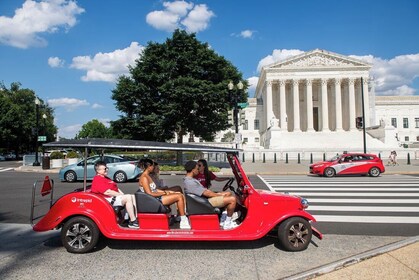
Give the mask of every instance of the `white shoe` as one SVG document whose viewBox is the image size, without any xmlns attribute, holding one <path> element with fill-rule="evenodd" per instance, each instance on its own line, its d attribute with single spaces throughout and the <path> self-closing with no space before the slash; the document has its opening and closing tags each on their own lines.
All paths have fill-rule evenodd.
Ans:
<svg viewBox="0 0 419 280">
<path fill-rule="evenodd" d="M 223 226 L 227 216 L 227 212 L 225 211 L 223 211 L 220 218 L 220 224 L 221 228 Z"/>
<path fill-rule="evenodd" d="M 224 223 L 223 228 L 224 230 L 228 230 L 233 229 L 239 226 L 236 222 L 232 221 L 228 223 Z"/>
<path fill-rule="evenodd" d="M 232 216 L 232 221 L 234 221 L 238 219 L 240 215 L 239 212 L 234 212 Z"/>
<path fill-rule="evenodd" d="M 180 221 L 180 229 L 191 229 L 191 227 L 188 220 L 186 219 L 187 220 Z"/>
</svg>

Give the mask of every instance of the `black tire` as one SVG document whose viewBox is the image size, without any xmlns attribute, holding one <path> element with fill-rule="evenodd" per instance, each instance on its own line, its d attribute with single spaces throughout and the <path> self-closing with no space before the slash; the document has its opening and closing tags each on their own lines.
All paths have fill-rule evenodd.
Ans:
<svg viewBox="0 0 419 280">
<path fill-rule="evenodd" d="M 324 176 L 327 177 L 334 177 L 336 175 L 336 171 L 333 168 L 329 167 L 325 169 L 324 172 Z"/>
<path fill-rule="evenodd" d="M 64 180 L 67 182 L 76 182 L 77 180 L 77 176 L 75 172 L 73 171 L 67 171 L 64 175 Z"/>
<path fill-rule="evenodd" d="M 90 219 L 86 217 L 78 216 L 79 217 L 74 217 L 67 221 L 62 228 L 61 233 L 61 240 L 64 246 L 68 252 L 73 253 L 85 253 L 91 251 L 96 245 L 99 239 L 100 232 L 96 224 Z"/>
<path fill-rule="evenodd" d="M 369 175 L 372 177 L 378 177 L 381 173 L 380 169 L 377 167 L 372 167 L 369 171 Z"/>
<path fill-rule="evenodd" d="M 127 181 L 127 176 L 125 172 L 121 171 L 117 171 L 116 173 L 115 171 L 114 177 L 114 181 L 118 183 L 123 183 Z"/>
<path fill-rule="evenodd" d="M 291 251 L 302 251 L 306 249 L 311 241 L 312 237 L 312 230 L 311 226 L 309 222 L 303 218 L 299 217 L 293 217 L 284 221 L 279 225 L 278 230 L 278 236 L 280 245 L 284 250 Z"/>
</svg>

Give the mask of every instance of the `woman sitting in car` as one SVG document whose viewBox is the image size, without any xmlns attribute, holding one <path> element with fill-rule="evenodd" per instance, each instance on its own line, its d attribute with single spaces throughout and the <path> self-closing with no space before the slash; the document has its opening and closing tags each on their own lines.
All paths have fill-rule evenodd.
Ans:
<svg viewBox="0 0 419 280">
<path fill-rule="evenodd" d="M 143 159 L 142 162 L 143 168 L 143 172 L 139 179 L 139 187 L 141 191 L 146 193 L 154 197 L 166 206 L 176 203 L 177 208 L 181 219 L 180 224 L 180 229 L 191 229 L 189 221 L 185 214 L 185 202 L 184 197 L 182 193 L 176 192 L 169 190 L 158 190 L 156 184 L 150 176 L 150 175 L 154 170 L 154 162 L 149 159 Z"/>
</svg>

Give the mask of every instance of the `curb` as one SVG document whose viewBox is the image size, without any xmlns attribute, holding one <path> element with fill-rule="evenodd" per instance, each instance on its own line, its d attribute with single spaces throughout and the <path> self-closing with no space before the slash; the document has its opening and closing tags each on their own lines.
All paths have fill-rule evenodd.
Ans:
<svg viewBox="0 0 419 280">
<path fill-rule="evenodd" d="M 282 279 L 284 280 L 296 280 L 311 279 L 345 267 L 356 264 L 360 262 L 382 254 L 410 245 L 419 241 L 419 234 L 418 236 L 410 237 L 404 240 L 375 249 L 335 262 L 313 269 L 302 273 L 293 275 Z"/>
</svg>

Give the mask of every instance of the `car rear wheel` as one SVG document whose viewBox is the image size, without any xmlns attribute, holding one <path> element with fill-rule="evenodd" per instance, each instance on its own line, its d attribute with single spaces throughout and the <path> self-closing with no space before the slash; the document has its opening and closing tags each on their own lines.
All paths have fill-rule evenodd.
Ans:
<svg viewBox="0 0 419 280">
<path fill-rule="evenodd" d="M 73 253 L 85 253 L 91 251 L 96 245 L 99 239 L 100 232 L 97 226 L 91 219 L 84 217 L 78 216 L 80 217 L 74 217 L 67 221 L 64 225 L 61 231 L 61 240 L 64 246 L 68 252 Z"/>
<path fill-rule="evenodd" d="M 336 173 L 334 169 L 330 167 L 328 168 L 326 168 L 324 172 L 324 176 L 327 177 L 334 177 Z"/>
<path fill-rule="evenodd" d="M 70 182 L 75 182 L 77 180 L 77 176 L 75 172 L 73 171 L 67 171 L 64 176 L 65 181 Z"/>
<path fill-rule="evenodd" d="M 123 183 L 127 181 L 127 176 L 125 172 L 121 171 L 117 171 L 114 175 L 114 181 L 118 183 Z"/>
<path fill-rule="evenodd" d="M 312 230 L 311 226 L 309 222 L 303 218 L 299 217 L 293 217 L 284 221 L 279 225 L 278 230 L 278 236 L 281 247 L 288 251 L 301 251 L 305 250 L 308 246 L 312 238 Z"/>
<path fill-rule="evenodd" d="M 369 175 L 373 177 L 377 177 L 379 176 L 381 172 L 379 168 L 377 167 L 372 167 L 369 171 Z"/>
</svg>

